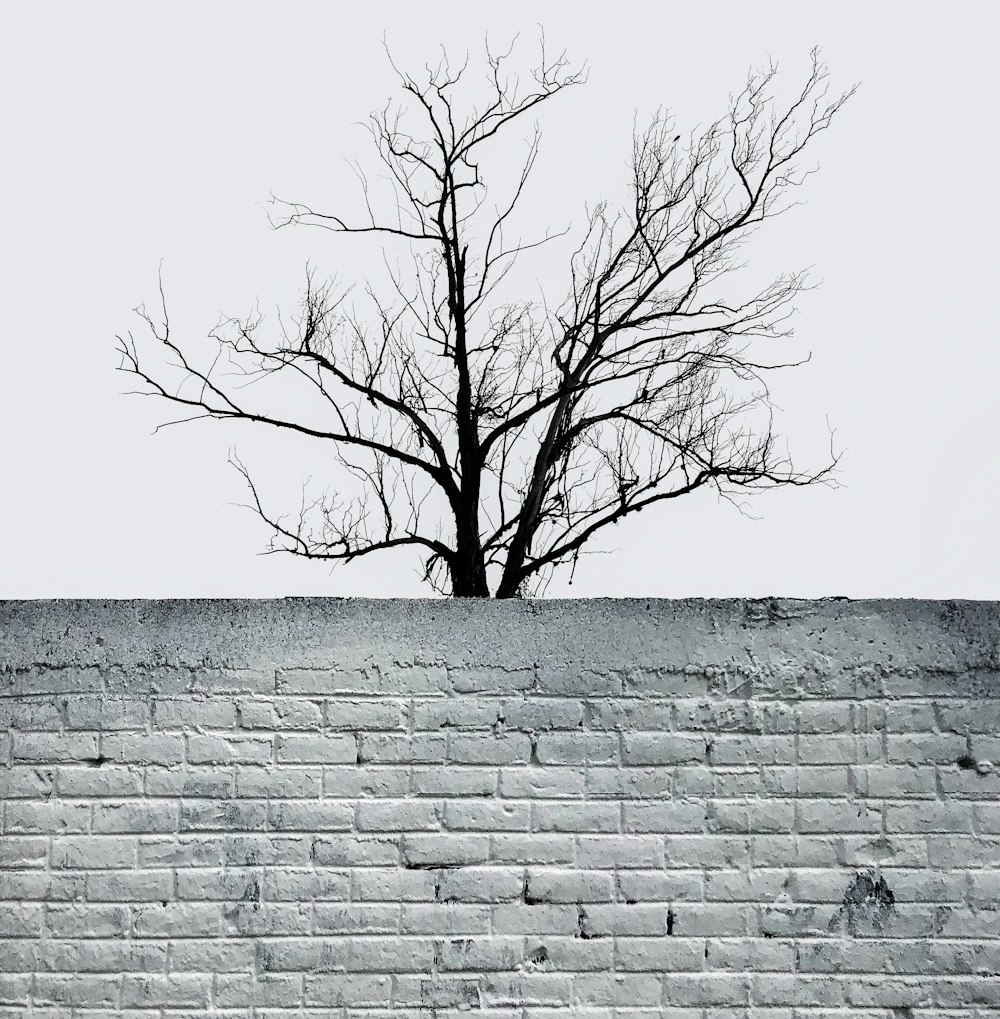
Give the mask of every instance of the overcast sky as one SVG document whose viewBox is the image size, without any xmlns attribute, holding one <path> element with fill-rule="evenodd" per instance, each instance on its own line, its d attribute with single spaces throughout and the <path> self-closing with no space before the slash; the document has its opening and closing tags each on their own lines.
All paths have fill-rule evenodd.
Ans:
<svg viewBox="0 0 1000 1019">
<path fill-rule="evenodd" d="M 557 573 L 547 596 L 846 596 L 1000 598 L 998 336 L 994 314 L 998 229 L 995 47 L 1000 7 L 986 3 L 635 3 L 194 3 L 19 3 L 7 7 L 0 56 L 5 213 L 1 242 L 5 355 L 0 381 L 2 472 L 0 597 L 425 596 L 414 557 L 390 552 L 338 570 L 286 556 L 261 556 L 268 528 L 246 508 L 244 482 L 226 460 L 233 445 L 277 509 L 296 510 L 305 474 L 323 488 L 339 480 L 325 448 L 208 421 L 152 431 L 174 415 L 166 404 L 127 394 L 133 380 L 116 370 L 115 335 L 142 326 L 130 309 L 156 303 L 160 260 L 173 331 L 204 364 L 214 351 L 206 335 L 220 315 L 291 308 L 309 258 L 319 271 L 350 282 L 363 262 L 351 239 L 307 228 L 272 231 L 265 204 L 270 193 L 350 213 L 361 197 L 346 159 L 373 167 L 370 137 L 356 124 L 399 93 L 381 44 L 383 33 L 399 67 L 416 70 L 438 57 L 440 43 L 479 74 L 485 32 L 499 46 L 520 30 L 519 51 L 530 64 L 542 22 L 549 47 L 590 68 L 588 83 L 542 106 L 540 159 L 524 202 L 528 226 L 582 229 L 585 202 L 626 200 L 632 124 L 665 105 L 686 131 L 721 115 L 751 68 L 777 60 L 783 89 L 802 85 L 812 45 L 820 46 L 836 88 L 860 90 L 807 153 L 806 164 L 820 167 L 801 193 L 805 203 L 762 229 L 745 252 L 754 280 L 809 266 L 820 287 L 797 300 L 795 352 L 813 359 L 775 380 L 778 423 L 798 464 L 822 462 L 834 427 L 840 488 L 781 489 L 752 499 L 747 517 L 706 490 L 640 514 L 603 535 L 604 555 L 581 558 L 572 587 Z M 526 269 L 532 287 L 564 278 L 566 248 L 542 249 Z M 521 152 L 531 124 L 512 133 Z"/>
</svg>

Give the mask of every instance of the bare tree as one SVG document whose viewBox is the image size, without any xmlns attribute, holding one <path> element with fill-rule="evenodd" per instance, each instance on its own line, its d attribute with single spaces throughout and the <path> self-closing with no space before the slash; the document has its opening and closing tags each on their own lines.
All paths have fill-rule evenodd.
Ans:
<svg viewBox="0 0 1000 1019">
<path fill-rule="evenodd" d="M 539 592 L 557 565 L 573 562 L 601 530 L 650 506 L 711 485 L 724 497 L 762 487 L 811 485 L 829 478 L 837 457 L 818 470 L 799 471 L 778 447 L 765 373 L 791 364 L 749 355 L 751 342 L 790 336 L 791 302 L 807 283 L 804 273 L 784 274 L 750 297 L 728 298 L 719 286 L 739 267 L 734 255 L 755 227 L 789 207 L 788 195 L 810 175 L 797 162 L 811 138 L 824 130 L 853 91 L 830 96 L 828 71 L 814 50 L 806 84 L 784 105 L 773 95 L 776 67 L 750 75 L 724 116 L 683 143 L 669 115 L 660 111 L 645 130 L 634 132 L 629 200 L 613 215 L 604 201 L 591 211 L 582 241 L 570 260 L 566 296 L 554 310 L 546 302 L 490 300 L 518 255 L 558 235 L 507 245 L 503 236 L 539 153 L 537 124 L 520 173 L 504 202 L 481 224 L 486 186 L 479 167 L 489 141 L 586 76 L 546 54 L 543 35 L 541 58 L 527 90 L 505 72 L 511 53 L 487 53 L 489 100 L 461 116 L 455 94 L 468 68 L 453 70 L 445 57 L 419 79 L 396 69 L 402 91 L 422 122 L 422 133 L 409 133 L 403 107 L 372 113 L 369 128 L 397 199 L 387 215 L 373 209 L 367 178 L 359 168 L 365 211 L 359 220 L 273 199 L 283 215 L 276 225 L 311 224 L 342 234 L 372 234 L 408 248 L 413 280 L 390 268 L 391 301 L 367 287 L 367 317 L 309 269 L 296 328 L 264 341 L 261 316 L 223 319 L 210 335 L 220 346 L 210 367 L 196 368 L 171 333 L 164 301 L 162 322 L 137 308 L 163 351 L 176 358 L 189 389 L 169 387 L 140 359 L 134 336 L 119 337 L 123 369 L 144 380 L 145 392 L 191 409 L 193 418 L 248 421 L 329 441 L 341 464 L 364 482 L 366 495 L 344 504 L 325 495 L 303 506 L 292 524 L 264 509 L 257 487 L 238 458 L 256 511 L 274 531 L 269 550 L 345 563 L 380 550 L 414 545 L 424 553 L 423 578 L 437 590 L 459 596 L 504 598 Z M 278 374 L 292 377 L 322 401 L 322 422 L 270 413 L 246 401 L 244 388 L 221 382 L 218 364 L 222 353 L 251 380 Z"/>
</svg>

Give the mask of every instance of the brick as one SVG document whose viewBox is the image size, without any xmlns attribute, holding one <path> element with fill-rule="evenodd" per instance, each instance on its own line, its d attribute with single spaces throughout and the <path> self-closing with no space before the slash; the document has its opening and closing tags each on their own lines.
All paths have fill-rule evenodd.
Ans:
<svg viewBox="0 0 1000 1019">
<path fill-rule="evenodd" d="M 137 847 L 135 839 L 122 836 L 106 835 L 70 836 L 58 837 L 53 840 L 51 853 L 52 867 L 62 869 L 84 869 L 91 870 L 132 868 L 136 862 Z"/>
<path fill-rule="evenodd" d="M 184 761 L 185 741 L 183 735 L 171 734 L 142 735 L 110 734 L 102 737 L 101 752 L 112 763 L 167 765 L 175 765 Z"/>
<path fill-rule="evenodd" d="M 144 870 L 140 871 L 113 871 L 93 872 L 86 874 L 86 896 L 88 901 L 111 903 L 162 901 L 173 897 L 174 881 L 173 873 L 169 870 Z"/>
<path fill-rule="evenodd" d="M 511 970 L 519 966 L 525 957 L 523 939 L 519 936 L 492 936 L 481 938 L 442 939 L 437 943 L 435 953 L 440 971 L 459 972 L 467 971 L 475 973 Z"/>
<path fill-rule="evenodd" d="M 66 730 L 126 730 L 133 729 L 144 730 L 150 720 L 150 709 L 147 701 L 133 698 L 123 698 L 109 699 L 98 697 L 81 696 L 66 698 Z"/>
<path fill-rule="evenodd" d="M 323 724 L 323 713 L 321 702 L 300 698 L 285 697 L 274 699 L 256 699 L 242 698 L 234 708 L 234 715 L 238 710 L 238 724 L 241 729 L 254 730 L 258 729 L 283 731 L 296 730 L 319 730 Z"/>
<path fill-rule="evenodd" d="M 755 765 L 788 765 L 797 763 L 796 748 L 796 737 L 785 735 L 767 735 L 755 736 L 751 739 L 741 735 L 728 735 L 706 734 L 706 749 L 705 760 L 716 766 Z M 809 741 L 812 737 L 799 737 L 799 741 Z M 805 763 L 826 763 L 810 761 Z"/>
<path fill-rule="evenodd" d="M 272 801 L 268 805 L 268 822 L 273 831 L 345 831 L 351 828 L 353 820 L 353 812 L 350 805 L 334 801 L 316 801 L 300 800 Z"/>
<path fill-rule="evenodd" d="M 489 837 L 477 835 L 409 834 L 403 836 L 402 857 L 404 867 L 449 866 L 479 863 L 485 863 L 489 855 Z"/>
<path fill-rule="evenodd" d="M 60 730 L 63 726 L 66 698 L 55 696 L 36 697 L 22 696 L 14 698 L 0 698 L 0 730 L 13 729 L 29 731 Z"/>
<path fill-rule="evenodd" d="M 19 798 L 36 799 L 50 796 L 55 789 L 57 770 L 53 767 L 39 767 L 24 765 L 0 768 L 0 802 Z"/>
<path fill-rule="evenodd" d="M 308 836 L 302 835 L 258 834 L 230 835 L 225 839 L 223 861 L 230 866 L 271 866 L 277 864 L 284 866 L 305 865 L 311 861 L 316 846 L 316 863 L 322 863 L 318 851 L 318 843 Z"/>
<path fill-rule="evenodd" d="M 436 896 L 437 876 L 434 870 L 401 870 L 395 867 L 363 867 L 352 870 L 350 878 L 351 897 L 363 901 L 433 901 Z"/>
<path fill-rule="evenodd" d="M 272 739 L 268 737 L 249 736 L 187 735 L 187 761 L 191 764 L 261 764 L 271 761 L 273 749 Z"/>
<path fill-rule="evenodd" d="M 142 938 L 214 937 L 221 933 L 223 906 L 219 903 L 183 903 L 169 902 L 165 904 L 144 904 L 133 907 L 132 915 L 135 935 Z"/>
<path fill-rule="evenodd" d="M 524 875 L 522 869 L 495 867 L 470 867 L 466 868 L 450 868 L 442 872 L 436 891 L 436 900 L 443 902 L 493 903 L 520 900 L 524 889 Z"/>
<path fill-rule="evenodd" d="M 140 867 L 174 866 L 187 867 L 213 866 L 221 864 L 223 858 L 224 840 L 222 836 L 185 834 L 174 836 L 152 836 L 138 839 L 138 863 Z"/>
<path fill-rule="evenodd" d="M 619 832 L 621 825 L 621 807 L 615 803 L 599 803 L 591 802 L 571 803 L 537 802 L 531 805 L 531 820 L 532 830 L 542 832 L 548 831 L 563 832 Z"/>
<path fill-rule="evenodd" d="M 618 735 L 613 733 L 565 733 L 553 732 L 541 734 L 537 739 L 536 754 L 538 762 L 545 765 L 616 764 L 620 757 L 620 741 Z"/>
<path fill-rule="evenodd" d="M 492 931 L 498 934 L 576 934 L 578 930 L 579 907 L 574 904 L 536 904 L 526 908 L 521 902 L 495 905 L 492 910 Z"/>
<path fill-rule="evenodd" d="M 670 765 L 700 762 L 705 759 L 707 752 L 706 740 L 697 735 L 676 733 L 633 733 L 624 735 L 623 763 L 627 765 Z"/>
<path fill-rule="evenodd" d="M 683 779 L 676 774 L 681 770 L 667 767 L 624 768 L 606 767 L 587 767 L 585 777 L 585 792 L 588 799 L 611 799 L 620 800 L 668 798 L 673 795 L 676 780 L 678 794 L 687 795 L 691 792 L 682 785 Z M 711 773 L 706 771 L 708 778 L 706 793 L 711 791 Z M 544 769 L 546 773 L 556 769 Z M 568 769 L 557 769 L 562 772 Z"/>
<path fill-rule="evenodd" d="M 811 801 L 805 800 L 798 803 L 798 830 L 802 832 L 834 832 L 838 833 L 875 832 L 882 830 L 882 811 L 877 805 L 873 806 L 864 801 Z"/>
<path fill-rule="evenodd" d="M 147 795 L 151 797 L 183 797 L 230 799 L 237 793 L 234 766 L 205 765 L 182 768 L 176 768 L 152 766 L 146 768 L 146 779 L 145 786 Z"/>
<path fill-rule="evenodd" d="M 155 730 L 186 730 L 190 728 L 231 729 L 235 727 L 237 718 L 237 707 L 231 698 L 212 698 L 203 699 L 181 698 L 169 699 L 155 698 L 152 703 L 152 725 Z"/>
<path fill-rule="evenodd" d="M 664 902 L 689 901 L 697 901 L 703 898 L 703 879 L 700 871 L 649 871 L 636 870 L 619 872 L 615 875 L 618 900 L 628 904 L 659 901 Z"/>
<path fill-rule="evenodd" d="M 89 806 L 85 803 L 24 801 L 7 803 L 3 809 L 4 821 L 4 833 L 9 834 L 62 834 L 88 832 L 90 825 Z"/>
<path fill-rule="evenodd" d="M 46 928 L 51 938 L 107 938 L 124 937 L 128 933 L 130 925 L 130 914 L 128 909 L 116 904 L 59 904 L 49 904 L 46 910 Z"/>
<path fill-rule="evenodd" d="M 253 798 L 272 797 L 280 799 L 311 798 L 319 798 L 323 790 L 323 771 L 321 766 L 302 767 L 288 766 L 282 768 L 242 765 L 236 767 L 235 780 L 237 794 L 241 797 Z"/>
<path fill-rule="evenodd" d="M 304 735 L 290 734 L 277 736 L 275 747 L 276 759 L 279 764 L 286 763 L 293 764 L 354 763 L 357 759 L 357 743 L 353 736 L 340 734 L 336 735 Z"/>
<path fill-rule="evenodd" d="M 709 831 L 725 833 L 772 833 L 791 832 L 795 825 L 795 801 L 771 798 L 766 800 L 732 801 L 716 800 L 707 806 L 707 827 Z M 696 831 L 697 827 L 693 825 L 685 830 Z M 679 826 L 668 831 L 684 831 Z"/>
<path fill-rule="evenodd" d="M 18 762 L 59 763 L 74 763 L 97 758 L 98 752 L 98 736 L 94 734 L 60 734 L 14 731 L 13 736 L 13 761 Z"/>
<path fill-rule="evenodd" d="M 441 824 L 440 807 L 432 802 L 397 801 L 387 800 L 377 802 L 359 803 L 356 809 L 355 824 L 358 831 L 414 831 L 439 829 Z"/>
<path fill-rule="evenodd" d="M 178 803 L 130 801 L 120 803 L 105 802 L 95 805 L 93 809 L 93 832 L 98 833 L 122 833 L 149 834 L 178 831 L 180 812 Z"/>
<path fill-rule="evenodd" d="M 0 938 L 34 938 L 39 936 L 42 929 L 44 913 L 44 907 L 40 904 L 14 903 L 0 901 Z"/>
<path fill-rule="evenodd" d="M 331 835 L 320 835 L 312 841 L 311 857 L 317 866 L 347 867 L 358 866 L 399 866 L 401 836 L 382 836 L 378 835 L 358 836 L 352 834 L 343 836 Z M 420 849 L 413 849 L 415 861 L 420 858 Z"/>
<path fill-rule="evenodd" d="M 186 1006 L 205 1007 L 210 1003 L 212 979 L 210 974 L 171 974 L 163 975 L 141 974 L 129 974 L 124 977 L 121 992 L 122 1004 L 126 1007 Z"/>
<path fill-rule="evenodd" d="M 500 772 L 496 767 L 450 767 L 414 766 L 410 774 L 409 788 L 413 795 L 419 796 L 478 797 L 491 797 L 497 792 Z M 503 769 L 505 774 L 520 774 L 528 769 Z M 404 782 L 400 793 L 406 791 L 408 783 Z"/>
<path fill-rule="evenodd" d="M 235 1008 L 252 1005 L 258 1008 L 290 1008 L 299 1004 L 302 995 L 300 978 L 296 975 L 270 974 L 253 975 L 249 980 L 245 974 L 235 974 L 217 976 L 215 990 L 215 1005 L 220 1008 Z"/>
<path fill-rule="evenodd" d="M 573 1004 L 583 1007 L 606 1006 L 636 1006 L 647 1007 L 659 1005 L 663 995 L 663 981 L 657 974 L 644 973 L 616 973 L 586 974 L 575 977 L 573 983 Z"/>
<path fill-rule="evenodd" d="M 525 734 L 510 732 L 496 737 L 492 733 L 475 735 L 452 732 L 448 736 L 447 761 L 463 764 L 504 764 L 527 763 L 531 755 L 532 744 L 530 738 Z"/>
<path fill-rule="evenodd" d="M 412 737 L 401 735 L 366 732 L 360 739 L 358 763 L 373 764 L 401 764 L 405 763 L 420 764 L 444 762 L 447 752 L 447 733 L 418 733 Z"/>
<path fill-rule="evenodd" d="M 596 671 L 592 669 L 577 667 L 556 667 L 547 665 L 538 667 L 533 689 L 542 695 L 569 697 L 589 697 L 622 695 L 623 690 L 623 682 L 621 673 L 613 671 Z"/>
<path fill-rule="evenodd" d="M 651 803 L 626 803 L 623 807 L 623 827 L 626 832 L 698 832 L 704 829 L 707 817 L 705 804 L 695 801 L 682 801 Z"/>
<path fill-rule="evenodd" d="M 549 864 L 572 863 L 576 853 L 573 836 L 561 834 L 527 834 L 506 833 L 489 837 L 489 858 L 498 863 Z"/>
<path fill-rule="evenodd" d="M 501 700 L 470 697 L 444 698 L 420 702 L 415 705 L 412 716 L 413 728 L 418 731 L 435 730 L 449 728 L 491 730 L 500 725 L 504 715 Z"/>
<path fill-rule="evenodd" d="M 278 870 L 270 869 L 265 871 L 262 886 L 264 898 L 270 901 L 289 901 L 293 902 L 345 900 L 350 896 L 352 880 L 349 870 L 321 867 L 311 868 L 282 868 Z M 356 874 L 354 884 L 358 891 L 356 897 L 364 899 L 371 897 L 361 894 L 365 887 Z M 403 898 L 402 895 L 388 898 Z M 393 875 L 400 872 L 392 870 Z"/>
<path fill-rule="evenodd" d="M 526 803 L 513 803 L 501 801 L 460 801 L 450 800 L 445 804 L 444 819 L 444 828 L 454 831 L 508 832 L 527 831 L 531 823 L 531 806 Z"/>
<path fill-rule="evenodd" d="M 178 830 L 184 833 L 202 831 L 236 832 L 264 830 L 268 823 L 267 806 L 264 802 L 243 800 L 199 800 L 191 799 L 182 801 Z"/>
<path fill-rule="evenodd" d="M 580 835 L 577 839 L 576 862 L 581 867 L 595 869 L 662 867 L 664 862 L 663 839 L 657 836 L 645 835 L 598 836 Z"/>
<path fill-rule="evenodd" d="M 881 737 L 874 735 L 827 735 L 805 734 L 799 737 L 799 762 L 803 764 L 863 764 L 881 761 Z"/>
<path fill-rule="evenodd" d="M 674 705 L 672 701 L 653 701 L 643 697 L 622 697 L 624 698 L 593 699 L 586 701 L 586 722 L 588 729 L 629 731 L 636 730 L 646 730 L 655 731 L 672 729 L 674 714 Z"/>
<path fill-rule="evenodd" d="M 320 934 L 385 934 L 398 932 L 400 927 L 400 911 L 397 905 L 352 904 L 348 905 L 320 903 L 313 907 L 315 922 L 315 931 Z"/>
<path fill-rule="evenodd" d="M 393 982 L 391 977 L 384 974 L 347 973 L 339 974 L 307 975 L 304 981 L 304 1004 L 309 1007 L 338 1008 L 346 1007 L 383 1008 L 388 1009 L 391 999 Z"/>
<path fill-rule="evenodd" d="M 411 787 L 410 772 L 406 766 L 398 765 L 388 765 L 357 767 L 353 765 L 333 766 L 328 765 L 323 768 L 323 783 L 324 797 L 333 798 L 404 797 Z"/>
<path fill-rule="evenodd" d="M 404 727 L 403 702 L 384 698 L 361 700 L 347 700 L 338 698 L 324 702 L 323 720 L 327 728 L 336 731 L 387 731 L 398 730 Z"/>
<path fill-rule="evenodd" d="M 61 766 L 58 771 L 58 791 L 61 796 L 72 797 L 119 797 L 140 796 L 143 792 L 143 772 L 142 767 L 104 763 L 99 766 Z"/>
<path fill-rule="evenodd" d="M 525 901 L 536 903 L 558 903 L 611 902 L 614 896 L 614 875 L 603 871 L 559 870 L 539 870 L 533 869 L 528 871 Z"/>
<path fill-rule="evenodd" d="M 50 1005 L 75 1006 L 79 1008 L 113 1008 L 118 1004 L 120 977 L 116 975 L 100 975 L 36 974 L 33 997 L 35 1004 Z"/>
</svg>

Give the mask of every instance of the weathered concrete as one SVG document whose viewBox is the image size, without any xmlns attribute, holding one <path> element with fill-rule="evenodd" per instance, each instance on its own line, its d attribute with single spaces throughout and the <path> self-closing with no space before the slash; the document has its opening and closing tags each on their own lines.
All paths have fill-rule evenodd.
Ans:
<svg viewBox="0 0 1000 1019">
<path fill-rule="evenodd" d="M 279 601 L 5 602 L 0 609 L 0 1018 L 224 1017 L 447 1016 L 475 1008 L 501 1019 L 549 1019 L 555 1009 L 605 1019 L 963 1016 L 997 1014 L 1000 992 L 1000 606 L 990 603 L 843 600 L 442 602 L 291 599 Z"/>
</svg>

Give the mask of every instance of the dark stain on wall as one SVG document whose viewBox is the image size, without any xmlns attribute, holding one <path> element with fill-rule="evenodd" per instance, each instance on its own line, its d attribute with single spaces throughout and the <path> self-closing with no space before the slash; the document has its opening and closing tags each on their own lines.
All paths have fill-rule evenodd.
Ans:
<svg viewBox="0 0 1000 1019">
<path fill-rule="evenodd" d="M 895 912 L 895 901 L 893 893 L 882 876 L 876 878 L 871 872 L 859 872 L 844 893 L 841 907 L 830 923 L 830 929 L 845 929 L 851 937 L 870 936 L 881 932 L 891 921 Z"/>
</svg>

